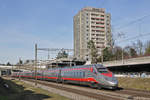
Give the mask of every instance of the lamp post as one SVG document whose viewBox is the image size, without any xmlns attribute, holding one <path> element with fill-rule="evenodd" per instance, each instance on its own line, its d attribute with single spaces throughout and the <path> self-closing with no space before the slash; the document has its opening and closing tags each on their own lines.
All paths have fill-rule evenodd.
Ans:
<svg viewBox="0 0 150 100">
<path fill-rule="evenodd" d="M 21 78 L 20 71 L 21 63 L 21 59 L 19 57 L 19 68 L 18 66 L 19 70 L 19 81 Z"/>
<path fill-rule="evenodd" d="M 35 44 L 35 60 L 34 64 L 35 70 L 35 85 L 37 85 L 37 44 Z"/>
<path fill-rule="evenodd" d="M 19 81 L 21 77 L 20 73 L 20 70 L 21 64 L 19 64 Z"/>
<path fill-rule="evenodd" d="M 122 64 L 124 64 L 124 50 L 122 46 Z"/>
</svg>

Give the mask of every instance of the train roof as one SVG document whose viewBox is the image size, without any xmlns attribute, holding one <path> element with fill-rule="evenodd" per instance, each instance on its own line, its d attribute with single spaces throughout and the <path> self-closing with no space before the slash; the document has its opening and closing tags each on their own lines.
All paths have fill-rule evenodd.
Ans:
<svg viewBox="0 0 150 100">
<path fill-rule="evenodd" d="M 91 64 L 89 65 L 80 65 L 69 67 L 71 66 L 66 66 L 62 68 L 63 67 L 54 68 L 50 68 L 47 70 L 55 70 L 56 68 L 56 70 L 60 69 L 73 68 L 80 68 L 78 67 L 83 68 L 87 67 L 85 68 L 94 66 L 99 67 L 105 67 L 101 64 Z"/>
<path fill-rule="evenodd" d="M 73 67 L 67 66 L 63 68 L 73 68 L 78 67 L 76 68 L 80 67 L 84 68 L 85 67 L 89 67 L 96 66 L 103 67 L 103 65 L 101 64 L 92 64 L 88 65 L 84 65 L 74 66 L 71 66 Z"/>
</svg>

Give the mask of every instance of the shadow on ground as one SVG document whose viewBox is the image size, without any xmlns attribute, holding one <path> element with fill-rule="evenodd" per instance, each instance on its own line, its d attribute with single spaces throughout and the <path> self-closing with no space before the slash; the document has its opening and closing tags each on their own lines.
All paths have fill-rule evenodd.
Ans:
<svg viewBox="0 0 150 100">
<path fill-rule="evenodd" d="M 0 76 L 0 100 L 42 100 L 47 98 L 51 98 L 50 96 L 42 94 L 36 93 L 34 91 L 30 90 L 26 90 L 24 89 L 26 88 L 21 85 L 19 85 L 14 82 L 10 80 L 8 80 L 2 79 Z"/>
</svg>

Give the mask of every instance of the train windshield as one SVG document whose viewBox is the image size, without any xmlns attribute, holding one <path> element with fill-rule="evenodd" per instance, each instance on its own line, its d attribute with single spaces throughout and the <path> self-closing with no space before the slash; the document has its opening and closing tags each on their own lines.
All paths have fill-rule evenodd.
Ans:
<svg viewBox="0 0 150 100">
<path fill-rule="evenodd" d="M 101 73 L 108 73 L 108 72 L 107 68 L 97 68 L 97 71 Z"/>
</svg>

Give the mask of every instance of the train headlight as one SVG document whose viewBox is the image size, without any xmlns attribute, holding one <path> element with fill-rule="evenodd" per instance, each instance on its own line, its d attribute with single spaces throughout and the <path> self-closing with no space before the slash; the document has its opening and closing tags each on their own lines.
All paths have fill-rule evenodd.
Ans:
<svg viewBox="0 0 150 100">
<path fill-rule="evenodd" d="M 117 81 L 113 82 L 109 81 L 109 84 L 113 85 L 117 85 L 119 83 Z"/>
</svg>

